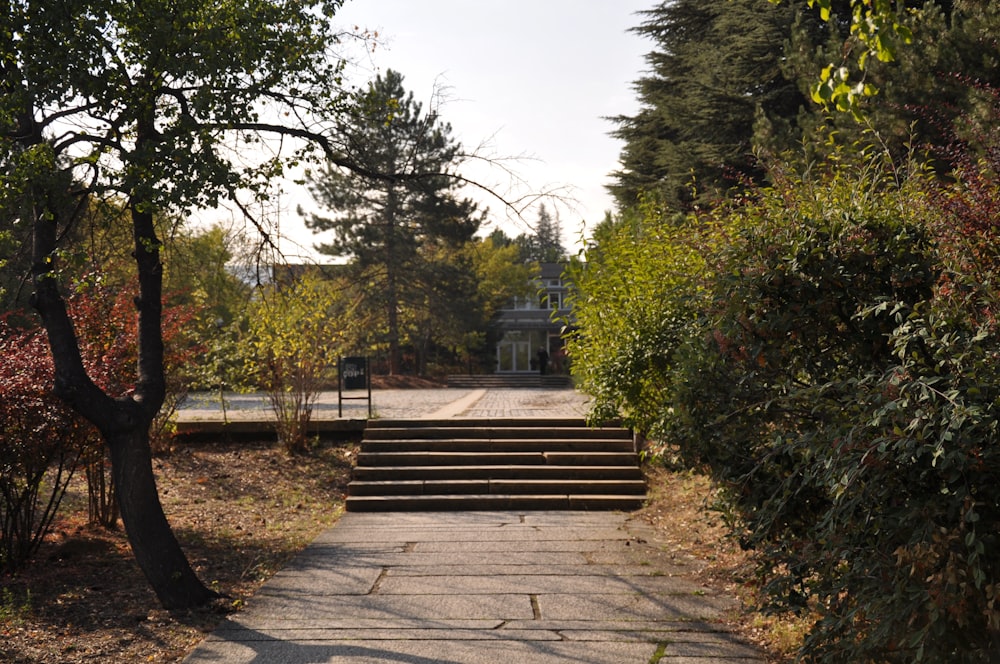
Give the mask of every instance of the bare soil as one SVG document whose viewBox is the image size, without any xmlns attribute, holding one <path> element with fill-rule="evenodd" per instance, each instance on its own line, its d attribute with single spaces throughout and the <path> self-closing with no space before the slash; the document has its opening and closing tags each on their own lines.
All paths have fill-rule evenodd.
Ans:
<svg viewBox="0 0 1000 664">
<path fill-rule="evenodd" d="M 161 609 L 134 562 L 123 533 L 87 526 L 86 490 L 81 480 L 73 485 L 55 527 L 30 566 L 13 577 L 0 578 L 0 661 L 18 664 L 105 662 L 179 662 L 226 614 L 234 611 L 292 556 L 339 517 L 357 446 L 353 443 L 325 445 L 306 456 L 289 456 L 272 443 L 189 443 L 154 461 L 164 509 L 200 578 L 228 597 L 197 612 L 168 612 Z M 711 493 L 706 479 L 695 475 L 648 468 L 651 482 L 650 504 L 635 515 L 654 526 L 668 545 L 664 554 L 687 559 L 705 583 L 745 596 L 749 594 L 747 557 L 726 539 L 724 527 L 707 507 Z M 731 619 L 746 636 L 773 650 L 772 662 L 786 661 L 770 627 L 735 611 Z"/>
</svg>

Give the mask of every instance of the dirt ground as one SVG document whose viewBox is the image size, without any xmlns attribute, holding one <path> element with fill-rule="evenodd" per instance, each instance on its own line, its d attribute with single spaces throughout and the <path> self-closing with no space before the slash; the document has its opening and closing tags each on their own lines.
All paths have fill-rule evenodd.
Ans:
<svg viewBox="0 0 1000 664">
<path fill-rule="evenodd" d="M 229 597 L 208 608 L 175 614 L 162 610 L 134 562 L 122 531 L 109 532 L 86 525 L 86 491 L 82 481 L 74 482 L 53 531 L 30 566 L 13 578 L 0 578 L 0 661 L 20 664 L 104 662 L 178 662 L 228 613 L 233 611 L 294 554 L 338 519 L 357 446 L 352 443 L 325 445 L 309 456 L 288 456 L 272 443 L 188 443 L 154 462 L 164 510 L 200 578 Z M 709 484 L 698 476 L 651 469 L 650 504 L 636 515 L 659 529 L 670 555 L 688 558 L 706 582 L 745 595 L 748 572 L 746 557 L 725 539 L 723 525 L 706 509 Z M 749 638 L 774 646 L 768 626 L 735 614 L 733 620 Z M 780 653 L 772 661 L 783 661 Z"/>
</svg>

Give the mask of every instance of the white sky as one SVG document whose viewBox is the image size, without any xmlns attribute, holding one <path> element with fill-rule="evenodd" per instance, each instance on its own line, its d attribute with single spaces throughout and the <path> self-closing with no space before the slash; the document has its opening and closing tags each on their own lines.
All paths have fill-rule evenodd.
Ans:
<svg viewBox="0 0 1000 664">
<path fill-rule="evenodd" d="M 362 86 L 376 74 L 392 68 L 404 75 L 403 87 L 428 109 L 434 102 L 435 90 L 441 92 L 440 118 L 453 126 L 453 135 L 468 151 L 485 143 L 485 156 L 524 158 L 507 164 L 515 179 L 499 167 L 467 169 L 463 174 L 493 188 L 510 200 L 534 193 L 558 190 L 567 200 L 545 199 L 547 208 L 558 211 L 568 248 L 580 238 L 584 222 L 592 228 L 614 204 L 604 188 L 618 164 L 621 143 L 607 135 L 615 126 L 606 117 L 634 113 L 638 104 L 631 84 L 646 68 L 643 58 L 653 44 L 628 31 L 642 20 L 635 12 L 653 7 L 657 0 L 506 0 L 500 3 L 475 0 L 349 0 L 335 18 L 341 28 L 377 31 L 379 43 L 372 54 L 362 55 L 356 83 Z M 306 191 L 290 187 L 283 201 L 280 225 L 285 253 L 293 255 L 323 239 L 307 230 L 296 211 L 296 205 L 316 209 Z M 526 231 L 537 220 L 537 206 L 527 209 L 521 222 L 499 201 L 481 192 L 466 192 L 490 208 L 491 229 L 497 224 L 512 236 Z"/>
</svg>

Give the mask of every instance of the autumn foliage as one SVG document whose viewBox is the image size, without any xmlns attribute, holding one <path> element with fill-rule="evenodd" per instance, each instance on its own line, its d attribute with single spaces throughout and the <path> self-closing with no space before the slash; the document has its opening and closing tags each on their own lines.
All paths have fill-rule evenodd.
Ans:
<svg viewBox="0 0 1000 664">
<path fill-rule="evenodd" d="M 14 570 L 33 554 L 52 521 L 71 475 L 82 466 L 87 476 L 91 521 L 112 528 L 117 520 L 117 508 L 104 445 L 96 430 L 52 394 L 53 368 L 44 331 L 21 320 L 17 325 L 12 315 L 0 321 L 0 507 L 0 524 L 3 530 L 0 545 L 0 570 Z M 136 323 L 133 288 L 106 285 L 94 274 L 78 283 L 68 300 L 70 313 L 82 340 L 81 351 L 89 376 L 112 396 L 128 395 L 135 367 Z M 171 387 L 168 403 L 150 435 L 161 448 L 169 441 L 168 415 L 182 392 L 180 371 L 197 349 L 185 340 L 185 328 L 192 315 L 190 308 L 167 306 L 164 311 L 164 336 L 168 349 L 168 383 Z"/>
<path fill-rule="evenodd" d="M 4 319 L 0 321 L 0 529 L 0 571 L 8 572 L 17 569 L 35 552 L 51 523 L 63 493 L 90 435 L 89 426 L 51 395 L 52 367 L 44 334 L 36 329 L 19 329 Z"/>
</svg>

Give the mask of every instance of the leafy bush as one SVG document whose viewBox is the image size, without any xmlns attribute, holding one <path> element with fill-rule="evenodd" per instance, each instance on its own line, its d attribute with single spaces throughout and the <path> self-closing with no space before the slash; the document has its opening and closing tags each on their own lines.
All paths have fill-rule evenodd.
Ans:
<svg viewBox="0 0 1000 664">
<path fill-rule="evenodd" d="M 91 273 L 78 282 L 68 302 L 69 312 L 81 338 L 81 354 L 88 374 L 101 389 L 115 397 L 127 395 L 132 390 L 135 373 L 138 326 L 134 302 L 137 292 L 135 286 L 107 283 L 101 273 Z M 153 421 L 149 434 L 153 452 L 162 452 L 168 450 L 173 433 L 172 416 L 186 393 L 183 371 L 191 362 L 199 349 L 187 339 L 188 327 L 193 318 L 194 307 L 168 305 L 163 308 L 161 328 L 165 349 L 164 359 L 167 387 L 163 405 Z M 102 438 L 94 430 L 83 450 L 83 458 L 88 490 L 89 519 L 92 523 L 108 528 L 116 527 L 118 519 L 118 508 L 108 455 Z"/>
<path fill-rule="evenodd" d="M 70 314 L 81 338 L 81 352 L 89 375 L 101 389 L 114 396 L 123 396 L 132 392 L 135 376 L 138 324 L 135 306 L 136 284 L 107 283 L 100 273 L 91 273 L 78 282 L 68 302 Z M 164 368 L 167 384 L 164 402 L 150 429 L 150 443 L 154 453 L 167 451 L 173 434 L 172 417 L 187 392 L 188 369 L 202 353 L 200 343 L 192 339 L 191 329 L 197 310 L 197 305 L 171 303 L 172 294 L 166 296 L 162 313 L 161 332 L 164 348 Z"/>
<path fill-rule="evenodd" d="M 89 432 L 89 426 L 51 395 L 52 369 L 45 338 L 40 332 L 19 330 L 0 318 L 0 571 L 13 571 L 25 563 L 37 549 L 50 526 L 73 473 Z"/>
<path fill-rule="evenodd" d="M 628 425 L 651 437 L 661 433 L 669 411 L 670 394 L 668 384 L 675 358 L 672 352 L 688 335 L 706 301 L 709 258 L 720 246 L 725 234 L 715 225 L 664 221 L 662 212 L 653 201 L 646 201 L 638 211 L 616 220 L 610 219 L 595 230 L 593 240 L 582 261 L 571 264 L 568 275 L 574 329 L 567 341 L 568 354 L 573 358 L 573 373 L 581 388 L 595 398 L 591 418 L 597 421 L 623 418 Z"/>
<path fill-rule="evenodd" d="M 945 257 L 962 255 L 944 246 L 938 210 L 924 193 L 932 186 L 916 175 L 901 184 L 868 169 L 851 178 L 838 171 L 817 185 L 802 181 L 779 182 L 752 205 L 731 211 L 749 221 L 724 254 L 703 334 L 686 343 L 684 370 L 674 376 L 676 432 L 689 463 L 705 465 L 725 490 L 732 523 L 744 544 L 757 552 L 761 585 L 770 608 L 814 611 L 820 616 L 803 647 L 804 660 L 831 662 L 988 661 L 1000 643 L 1000 613 L 994 609 L 1000 548 L 994 536 L 1000 492 L 996 482 L 1000 461 L 995 454 L 998 338 L 974 313 L 993 306 L 991 293 L 963 275 Z"/>
<path fill-rule="evenodd" d="M 1000 430 L 1000 342 L 996 285 L 1000 271 L 996 217 L 982 213 L 1000 207 L 996 170 L 983 163 L 950 186 L 934 184 L 917 171 L 901 176 L 874 161 L 865 164 L 829 163 L 827 172 L 799 178 L 773 171 L 771 187 L 677 228 L 661 222 L 672 238 L 651 251 L 629 245 L 627 224 L 600 238 L 582 275 L 580 330 L 572 345 L 574 362 L 604 417 L 617 410 L 659 437 L 686 464 L 709 472 L 722 492 L 722 508 L 736 537 L 757 557 L 762 608 L 817 616 L 799 655 L 807 662 L 988 662 L 1000 651 Z M 691 249 L 701 262 L 685 263 L 676 247 Z M 641 228 L 656 228 L 650 217 Z"/>
<path fill-rule="evenodd" d="M 289 284 L 261 290 L 257 299 L 248 308 L 243 356 L 251 364 L 261 386 L 267 392 L 275 417 L 279 440 L 288 452 L 301 452 L 308 449 L 313 406 L 325 381 L 329 380 L 336 366 L 338 351 L 342 350 L 343 334 L 333 323 L 338 320 L 334 309 L 338 302 L 333 284 L 316 277 L 307 276 Z"/>
</svg>

